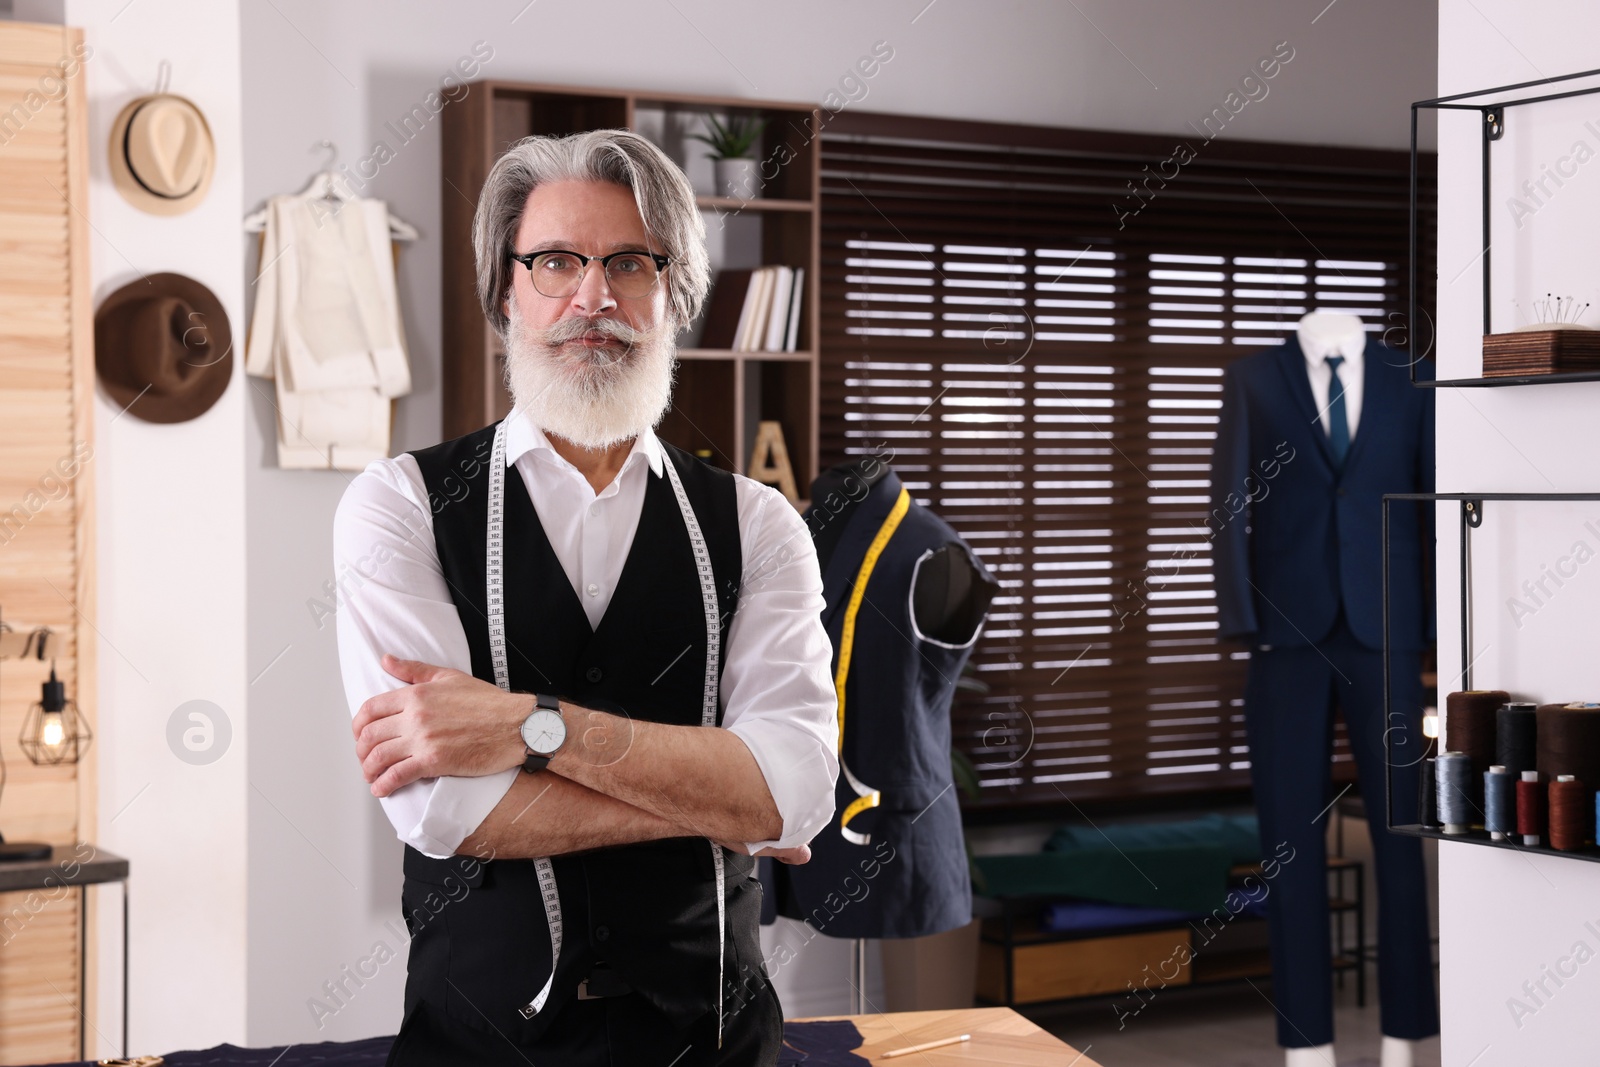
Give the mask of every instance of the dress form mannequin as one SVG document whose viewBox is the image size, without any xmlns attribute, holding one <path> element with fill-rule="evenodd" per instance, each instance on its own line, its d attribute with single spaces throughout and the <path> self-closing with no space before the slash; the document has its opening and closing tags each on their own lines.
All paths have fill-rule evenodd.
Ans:
<svg viewBox="0 0 1600 1067">
<path fill-rule="evenodd" d="M 839 699 L 839 777 L 835 782 L 833 818 L 811 841 L 811 862 L 794 867 L 770 863 L 761 875 L 776 916 L 807 920 L 818 932 L 841 939 L 923 938 L 971 923 L 971 882 L 951 764 L 951 702 L 999 584 L 980 558 L 942 518 L 915 500 L 900 475 L 875 455 L 825 470 L 814 480 L 804 521 L 815 545 L 822 575 L 822 619 L 834 647 L 833 676 Z M 838 911 L 836 890 L 876 856 L 882 863 L 870 894 L 852 899 L 849 909 Z"/>
</svg>

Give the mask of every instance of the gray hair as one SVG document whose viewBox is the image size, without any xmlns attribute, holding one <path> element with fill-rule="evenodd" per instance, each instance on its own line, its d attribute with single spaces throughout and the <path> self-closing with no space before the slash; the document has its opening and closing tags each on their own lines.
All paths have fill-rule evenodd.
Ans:
<svg viewBox="0 0 1600 1067">
<path fill-rule="evenodd" d="M 563 136 L 531 136 L 514 143 L 493 166 L 480 193 L 473 226 L 478 295 L 487 319 L 503 339 L 509 323 L 501 306 L 512 280 L 510 254 L 529 194 L 540 184 L 566 180 L 611 182 L 631 191 L 648 234 L 658 242 L 672 261 L 666 272 L 669 308 L 683 328 L 697 316 L 710 284 L 705 222 L 697 207 L 694 192 L 684 173 L 661 149 L 642 136 L 624 129 L 599 129 Z"/>
</svg>

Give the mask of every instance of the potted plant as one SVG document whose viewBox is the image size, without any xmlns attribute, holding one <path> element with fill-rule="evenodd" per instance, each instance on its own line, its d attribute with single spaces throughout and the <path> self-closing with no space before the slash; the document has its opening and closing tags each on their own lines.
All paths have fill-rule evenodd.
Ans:
<svg viewBox="0 0 1600 1067">
<path fill-rule="evenodd" d="M 753 115 L 731 117 L 725 124 L 715 115 L 706 115 L 708 133 L 688 133 L 689 138 L 701 141 L 710 147 L 719 195 L 740 199 L 752 199 L 759 196 L 757 161 L 751 153 L 760 135 L 770 120 L 759 119 Z"/>
</svg>

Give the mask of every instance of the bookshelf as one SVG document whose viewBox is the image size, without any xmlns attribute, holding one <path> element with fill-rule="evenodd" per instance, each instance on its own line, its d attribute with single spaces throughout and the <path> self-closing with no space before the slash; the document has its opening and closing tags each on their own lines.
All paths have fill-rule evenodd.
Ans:
<svg viewBox="0 0 1600 1067">
<path fill-rule="evenodd" d="M 744 351 L 699 347 L 703 320 L 680 336 L 673 404 L 657 431 L 664 440 L 691 451 L 710 450 L 713 464 L 743 474 L 761 420 L 780 421 L 802 496 L 817 473 L 818 338 L 820 334 L 820 159 L 817 109 L 806 103 L 487 80 L 471 83 L 467 96 L 449 104 L 443 112 L 443 431 L 449 439 L 503 418 L 509 408 L 500 340 L 485 321 L 475 293 L 471 225 L 479 192 L 494 162 L 512 142 L 529 135 L 572 133 L 594 128 L 627 127 L 649 138 L 686 170 L 706 222 L 714 292 L 719 271 L 781 265 L 805 270 L 796 351 Z M 763 196 L 748 200 L 719 196 L 704 145 L 686 136 L 701 129 L 707 113 L 726 118 L 754 115 L 769 120 L 755 154 L 762 165 Z"/>
</svg>

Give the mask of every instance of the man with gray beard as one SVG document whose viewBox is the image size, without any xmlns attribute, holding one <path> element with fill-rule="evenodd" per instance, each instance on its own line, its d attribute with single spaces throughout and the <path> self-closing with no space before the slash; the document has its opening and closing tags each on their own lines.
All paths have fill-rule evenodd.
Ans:
<svg viewBox="0 0 1600 1067">
<path fill-rule="evenodd" d="M 491 169 L 473 224 L 478 290 L 486 316 L 505 342 L 511 415 L 465 437 L 371 464 L 346 491 L 335 521 L 336 562 L 357 565 L 365 580 L 338 611 L 339 651 L 362 773 L 404 844 L 402 905 L 411 938 L 403 1021 L 390 1064 L 769 1065 L 776 1062 L 783 1015 L 760 952 L 758 854 L 803 864 L 808 842 L 832 817 L 838 768 L 836 710 L 816 553 L 799 516 L 775 490 L 697 460 L 653 434 L 670 401 L 676 336 L 698 313 L 709 283 L 704 224 L 685 176 L 655 145 L 625 130 L 519 141 Z"/>
</svg>

